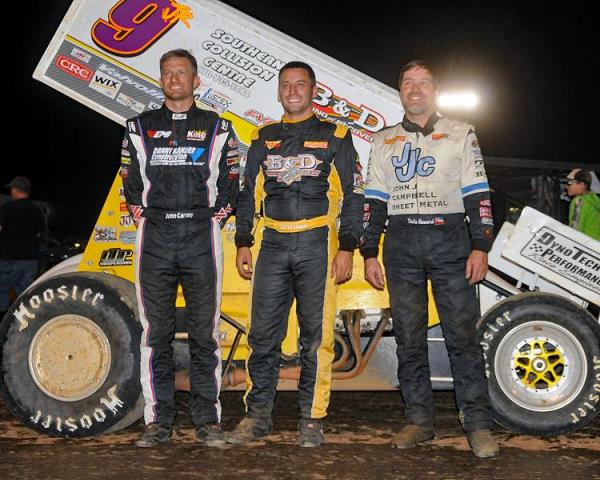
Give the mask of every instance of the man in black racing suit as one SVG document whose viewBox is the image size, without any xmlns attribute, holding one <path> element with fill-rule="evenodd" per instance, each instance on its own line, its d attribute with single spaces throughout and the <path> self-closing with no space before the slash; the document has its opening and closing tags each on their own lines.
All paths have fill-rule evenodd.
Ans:
<svg viewBox="0 0 600 480">
<path fill-rule="evenodd" d="M 220 228 L 233 208 L 239 189 L 239 160 L 237 140 L 231 124 L 214 113 L 196 108 L 193 92 L 200 84 L 195 57 L 185 50 L 174 50 L 163 55 L 160 62 L 161 72 L 160 82 L 165 96 L 164 105 L 159 110 L 146 112 L 135 118 L 127 121 L 122 153 L 121 172 L 127 204 L 137 226 L 136 249 L 136 289 L 140 318 L 143 328 L 141 343 L 141 380 L 145 401 L 146 430 L 136 446 L 148 448 L 169 440 L 176 412 L 172 342 L 175 334 L 175 302 L 180 282 L 186 304 L 190 354 L 190 373 L 191 391 L 190 410 L 198 441 L 215 447 L 225 443 L 220 423 L 221 411 L 219 396 L 221 380 L 221 354 L 218 341 L 223 260 Z"/>
<path fill-rule="evenodd" d="M 406 115 L 401 123 L 375 134 L 370 157 L 365 193 L 369 206 L 369 224 L 361 252 L 365 259 L 365 278 L 376 288 L 382 289 L 384 285 L 383 273 L 377 259 L 379 240 L 386 221 L 388 225 L 384 243 L 383 261 L 385 266 L 397 348 L 399 381 L 404 401 L 407 424 L 391 443 L 398 448 L 408 448 L 434 437 L 434 408 L 428 361 L 427 338 L 428 315 L 427 278 L 431 281 L 452 368 L 456 397 L 464 429 L 474 454 L 480 457 L 496 456 L 498 448 L 490 433 L 492 423 L 481 349 L 476 337 L 476 322 L 479 317 L 479 307 L 474 284 L 482 280 L 487 270 L 487 253 L 491 247 L 493 226 L 488 182 L 476 136 L 471 125 L 438 116 L 435 111 L 436 84 L 430 67 L 422 61 L 413 61 L 406 65 L 399 78 L 400 96 Z M 465 225 L 465 212 L 470 226 Z"/>
<path fill-rule="evenodd" d="M 348 128 L 321 121 L 312 113 L 312 100 L 316 95 L 316 83 L 313 69 L 303 62 L 290 62 L 281 69 L 279 76 L 278 97 L 285 111 L 282 121 L 261 128 L 254 136 L 248 155 L 236 215 L 237 268 L 241 276 L 248 279 L 252 276 L 252 257 L 250 249 L 254 240 L 252 233 L 256 204 L 255 196 L 264 188 L 265 230 L 255 269 L 252 290 L 251 322 L 248 337 L 250 352 L 247 361 L 247 391 L 245 399 L 248 414 L 226 440 L 231 443 L 243 444 L 268 434 L 271 429 L 271 413 L 274 405 L 282 342 L 286 334 L 288 317 L 292 301 L 296 298 L 300 335 L 300 353 L 301 371 L 299 385 L 300 424 L 300 446 L 317 447 L 323 440 L 321 419 L 326 416 L 331 386 L 331 367 L 334 356 L 335 284 L 348 280 L 352 273 L 352 256 L 361 236 L 364 199 L 358 158 Z M 343 196 L 338 247 L 336 222 L 341 196 Z"/>
</svg>

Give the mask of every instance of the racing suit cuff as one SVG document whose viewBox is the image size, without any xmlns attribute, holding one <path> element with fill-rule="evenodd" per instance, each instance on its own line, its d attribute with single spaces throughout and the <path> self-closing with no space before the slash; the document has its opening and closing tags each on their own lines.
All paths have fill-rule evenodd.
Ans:
<svg viewBox="0 0 600 480">
<path fill-rule="evenodd" d="M 493 243 L 489 240 L 480 238 L 472 238 L 472 250 L 479 250 L 484 252 L 487 253 L 490 251 L 492 244 Z"/>
<path fill-rule="evenodd" d="M 243 233 L 237 232 L 235 236 L 235 244 L 237 248 L 246 247 L 252 247 L 254 243 L 254 240 L 253 235 L 247 233 Z"/>
<path fill-rule="evenodd" d="M 379 252 L 379 248 L 377 246 L 373 247 L 363 247 L 359 250 L 361 254 L 365 260 L 371 258 L 377 258 Z"/>
<path fill-rule="evenodd" d="M 355 249 L 357 245 L 357 243 L 351 235 L 343 235 L 345 236 L 340 236 L 339 241 L 339 246 L 338 250 L 353 252 Z"/>
</svg>

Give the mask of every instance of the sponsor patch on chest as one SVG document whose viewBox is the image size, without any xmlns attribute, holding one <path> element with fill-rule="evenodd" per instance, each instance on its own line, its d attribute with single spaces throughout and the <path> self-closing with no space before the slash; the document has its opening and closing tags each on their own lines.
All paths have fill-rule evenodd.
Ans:
<svg viewBox="0 0 600 480">
<path fill-rule="evenodd" d="M 266 148 L 270 150 L 274 149 L 279 148 L 281 144 L 281 140 L 270 141 L 266 140 L 265 143 Z"/>
<path fill-rule="evenodd" d="M 284 157 L 280 155 L 268 155 L 264 163 L 266 168 L 265 172 L 267 177 L 275 177 L 277 181 L 285 183 L 289 185 L 294 182 L 301 181 L 303 177 L 307 176 L 316 177 L 320 175 L 321 171 L 317 169 L 318 165 L 324 163 L 311 154 L 299 154 L 301 155 Z"/>
<path fill-rule="evenodd" d="M 406 137 L 406 136 L 403 135 L 399 135 L 394 137 L 384 139 L 384 144 L 389 144 L 387 145 L 393 144 L 397 142 L 400 142 L 405 141 Z"/>
<path fill-rule="evenodd" d="M 203 141 L 205 140 L 207 135 L 207 131 L 205 130 L 188 130 L 186 139 L 189 141 Z"/>
<path fill-rule="evenodd" d="M 328 141 L 305 141 L 304 143 L 304 147 L 306 148 L 315 149 L 327 149 L 328 147 Z"/>
</svg>

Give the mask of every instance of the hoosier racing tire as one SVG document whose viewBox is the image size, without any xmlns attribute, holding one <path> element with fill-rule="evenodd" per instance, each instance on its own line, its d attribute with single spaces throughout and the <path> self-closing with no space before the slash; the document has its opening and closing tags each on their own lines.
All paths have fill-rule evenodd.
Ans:
<svg viewBox="0 0 600 480">
<path fill-rule="evenodd" d="M 600 410 L 600 328 L 597 321 L 585 310 L 576 304 L 560 296 L 543 293 L 524 293 L 507 298 L 490 309 L 479 322 L 480 336 L 488 378 L 490 399 L 495 420 L 504 427 L 522 433 L 544 436 L 554 436 L 575 431 L 590 423 Z"/>
<path fill-rule="evenodd" d="M 112 275 L 97 273 L 71 273 L 50 278 L 24 292 L 10 308 L 0 325 L 0 392 L 9 410 L 25 425 L 43 434 L 68 438 L 92 436 L 124 428 L 141 417 L 143 405 L 139 375 L 139 342 L 142 330 L 138 320 L 134 288 L 131 282 Z"/>
</svg>

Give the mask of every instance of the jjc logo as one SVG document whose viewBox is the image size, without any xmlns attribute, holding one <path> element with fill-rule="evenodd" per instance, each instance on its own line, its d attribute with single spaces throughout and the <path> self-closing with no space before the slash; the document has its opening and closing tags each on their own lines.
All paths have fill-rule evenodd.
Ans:
<svg viewBox="0 0 600 480">
<path fill-rule="evenodd" d="M 431 175 L 435 169 L 436 159 L 430 156 L 420 157 L 421 148 L 417 148 L 412 151 L 410 141 L 404 145 L 402 157 L 394 156 L 391 157 L 392 164 L 395 168 L 395 172 L 397 179 L 401 182 L 406 182 L 411 180 L 416 175 L 424 177 Z"/>
</svg>

